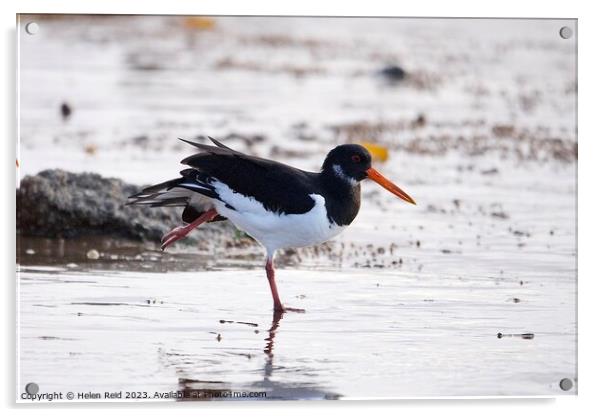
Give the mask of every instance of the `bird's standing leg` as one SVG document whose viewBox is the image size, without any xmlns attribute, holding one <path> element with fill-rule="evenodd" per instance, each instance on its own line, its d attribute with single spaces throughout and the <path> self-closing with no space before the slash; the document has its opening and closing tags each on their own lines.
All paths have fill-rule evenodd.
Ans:
<svg viewBox="0 0 602 417">
<path fill-rule="evenodd" d="M 270 254 L 268 254 L 265 268 L 273 299 L 275 312 L 285 312 L 289 311 L 298 312 L 306 312 L 302 309 L 284 307 L 280 300 L 275 279 L 275 271 L 273 265 L 273 256 Z"/>
<path fill-rule="evenodd" d="M 280 300 L 275 279 L 275 271 L 273 267 L 273 259 L 271 255 L 268 255 L 265 268 L 273 299 L 274 305 L 274 310 L 276 311 L 283 312 L 284 310 L 283 306 Z"/>
<path fill-rule="evenodd" d="M 204 213 L 191 223 L 182 226 L 178 226 L 167 233 L 162 237 L 161 244 L 161 250 L 165 250 L 166 247 L 175 242 L 183 238 L 193 230 L 201 224 L 211 220 L 216 217 L 218 213 L 215 209 L 210 209 Z"/>
</svg>

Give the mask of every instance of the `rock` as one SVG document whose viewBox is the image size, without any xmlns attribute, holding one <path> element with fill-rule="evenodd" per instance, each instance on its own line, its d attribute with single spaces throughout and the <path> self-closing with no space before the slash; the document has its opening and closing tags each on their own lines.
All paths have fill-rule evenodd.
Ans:
<svg viewBox="0 0 602 417">
<path fill-rule="evenodd" d="M 496 212 L 492 212 L 491 215 L 493 217 L 501 219 L 505 219 L 504 220 L 509 218 L 509 215 L 506 213 L 502 211 L 494 211 Z"/>
<path fill-rule="evenodd" d="M 67 102 L 63 102 L 60 107 L 60 112 L 63 120 L 65 121 L 69 119 L 72 113 L 72 109 Z"/>
<path fill-rule="evenodd" d="M 86 255 L 87 258 L 92 260 L 96 260 L 100 258 L 100 254 L 96 249 L 92 249 L 88 251 Z"/>
<path fill-rule="evenodd" d="M 415 129 L 424 127 L 426 124 L 426 118 L 423 114 L 419 114 L 410 124 L 410 127 Z"/>
<path fill-rule="evenodd" d="M 407 76 L 406 71 L 401 68 L 400 66 L 396 65 L 388 65 L 380 70 L 378 73 L 380 75 L 386 79 L 391 82 L 398 82 L 403 80 Z"/>
<path fill-rule="evenodd" d="M 136 240 L 160 240 L 161 236 L 172 227 L 181 223 L 181 208 L 150 208 L 138 206 L 126 206 L 127 197 L 139 191 L 142 187 L 129 184 L 114 178 L 105 178 L 97 174 L 87 173 L 77 174 L 56 169 L 43 171 L 36 175 L 24 177 L 17 192 L 17 230 L 20 235 L 67 238 L 90 235 L 106 235 Z"/>
<path fill-rule="evenodd" d="M 481 173 L 483 175 L 497 175 L 499 172 L 500 171 L 496 168 L 490 168 L 492 169 L 482 170 Z"/>
</svg>

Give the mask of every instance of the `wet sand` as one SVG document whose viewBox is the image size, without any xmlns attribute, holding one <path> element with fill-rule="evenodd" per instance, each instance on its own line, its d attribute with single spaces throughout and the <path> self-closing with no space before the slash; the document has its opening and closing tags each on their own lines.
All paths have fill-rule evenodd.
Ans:
<svg viewBox="0 0 602 417">
<path fill-rule="evenodd" d="M 572 292 L 572 282 L 559 283 L 549 288 L 536 278 L 524 285 L 515 280 L 442 277 L 388 271 L 282 269 L 278 275 L 282 296 L 292 306 L 307 309 L 305 314 L 288 313 L 273 321 L 267 284 L 261 270 L 225 270 L 173 273 L 87 271 L 83 273 L 62 269 L 24 269 L 21 273 L 21 381 L 36 381 L 42 388 L 63 391 L 128 391 L 167 392 L 180 389 L 250 391 L 265 391 L 268 399 L 385 398 L 432 395 L 525 395 L 562 394 L 557 382 L 571 372 L 574 340 L 571 305 L 563 300 Z M 498 338 L 497 333 L 534 332 L 534 339 Z"/>
</svg>

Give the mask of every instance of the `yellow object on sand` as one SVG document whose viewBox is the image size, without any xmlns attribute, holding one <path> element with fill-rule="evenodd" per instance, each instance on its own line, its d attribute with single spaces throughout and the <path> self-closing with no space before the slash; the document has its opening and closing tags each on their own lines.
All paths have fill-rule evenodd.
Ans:
<svg viewBox="0 0 602 417">
<path fill-rule="evenodd" d="M 184 26 L 189 29 L 204 30 L 210 30 L 214 28 L 216 23 L 214 19 L 209 17 L 197 16 L 192 16 L 190 17 L 186 17 L 183 22 Z"/>
<path fill-rule="evenodd" d="M 388 160 L 389 155 L 388 150 L 386 147 L 372 143 L 368 142 L 362 142 L 361 145 L 365 147 L 370 153 L 373 159 L 384 162 L 384 161 Z"/>
</svg>

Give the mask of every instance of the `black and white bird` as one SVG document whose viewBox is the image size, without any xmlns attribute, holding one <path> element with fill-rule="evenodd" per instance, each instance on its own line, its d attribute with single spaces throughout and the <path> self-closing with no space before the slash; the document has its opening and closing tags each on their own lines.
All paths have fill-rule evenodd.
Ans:
<svg viewBox="0 0 602 417">
<path fill-rule="evenodd" d="M 228 220 L 259 242 L 266 249 L 266 262 L 265 267 L 274 303 L 274 310 L 279 312 L 300 310 L 284 307 L 278 294 L 273 263 L 275 252 L 280 249 L 309 246 L 325 242 L 342 232 L 355 219 L 360 207 L 360 182 L 368 177 L 395 195 L 409 203 L 416 204 L 411 197 L 383 176 L 371 166 L 371 155 L 364 147 L 354 144 L 345 144 L 336 147 L 329 152 L 324 161 L 320 172 L 309 172 L 274 161 L 244 154 L 234 150 L 209 137 L 215 146 L 182 140 L 198 148 L 199 152 L 181 161 L 189 167 L 180 172 L 181 177 L 149 187 L 130 197 L 128 204 L 148 205 L 152 207 L 165 206 L 184 206 L 182 217 L 184 225 L 178 226 L 162 237 L 162 249 L 181 239 L 204 222 Z"/>
</svg>

